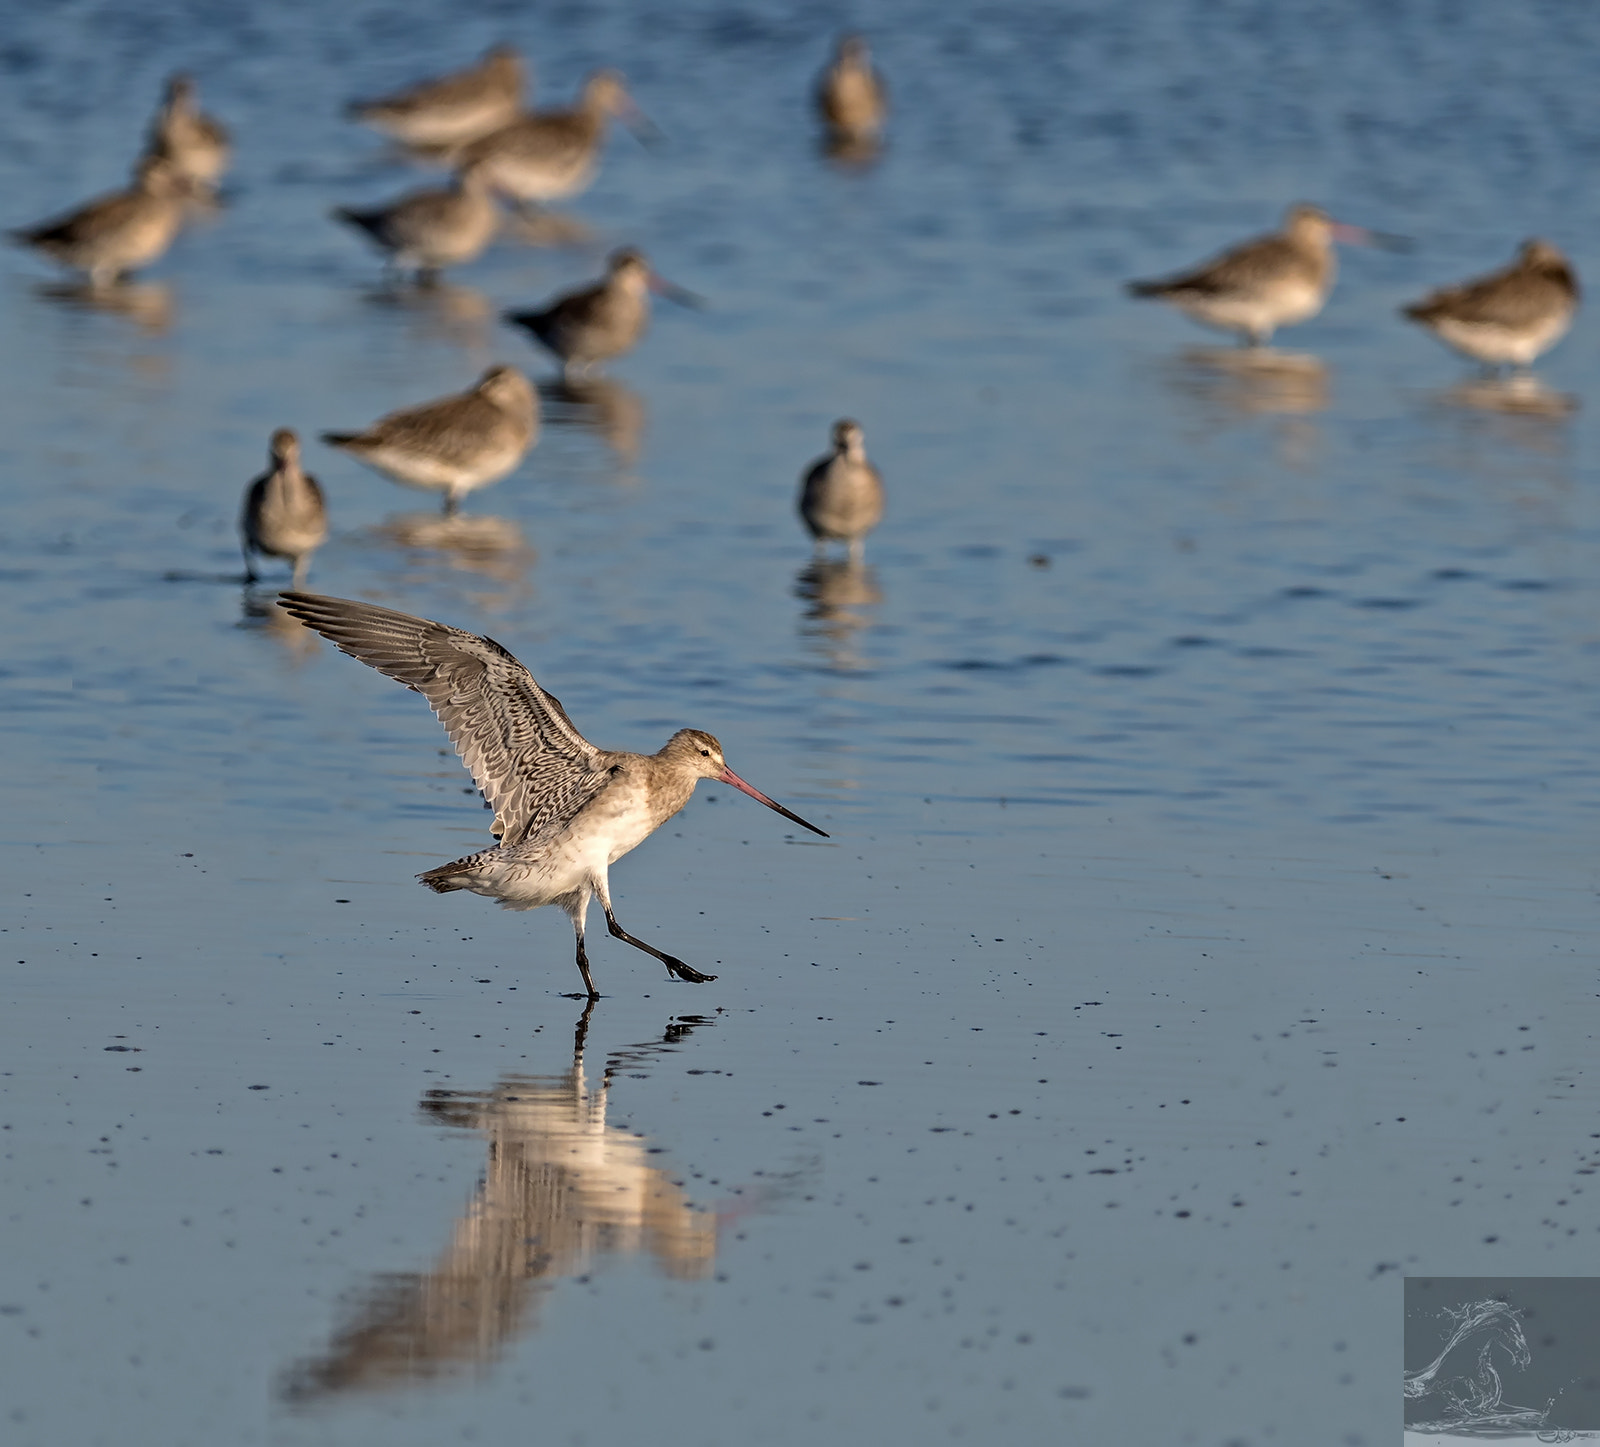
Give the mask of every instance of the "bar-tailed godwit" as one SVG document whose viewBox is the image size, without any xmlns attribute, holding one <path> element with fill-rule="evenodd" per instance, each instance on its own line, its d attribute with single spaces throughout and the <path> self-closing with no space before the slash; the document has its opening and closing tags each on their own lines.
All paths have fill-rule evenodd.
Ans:
<svg viewBox="0 0 1600 1447">
<path fill-rule="evenodd" d="M 646 330 L 650 314 L 649 292 L 654 291 L 692 309 L 704 305 L 700 298 L 657 276 L 642 253 L 631 247 L 615 251 L 609 259 L 607 275 L 598 283 L 561 296 L 541 310 L 505 313 L 505 320 L 526 329 L 562 362 L 565 376 L 580 378 L 598 364 L 631 351 Z"/>
<path fill-rule="evenodd" d="M 1569 261 L 1559 249 L 1544 240 L 1530 239 L 1522 244 L 1514 261 L 1499 271 L 1434 293 L 1417 303 L 1402 308 L 1402 314 L 1429 329 L 1445 343 L 1469 357 L 1490 366 L 1527 366 L 1557 343 L 1568 331 L 1580 300 L 1580 287 Z"/>
<path fill-rule="evenodd" d="M 400 484 L 444 492 L 444 513 L 453 514 L 465 494 L 501 479 L 516 467 L 536 439 L 539 419 L 537 395 L 525 375 L 511 366 L 494 366 L 468 391 L 387 414 L 360 433 L 324 433 L 322 441 L 346 451 Z"/>
<path fill-rule="evenodd" d="M 751 786 L 726 766 L 719 740 L 697 729 L 681 729 L 652 755 L 599 749 L 581 736 L 557 700 L 500 644 L 458 629 L 366 603 L 294 592 L 282 595 L 281 606 L 355 658 L 424 694 L 489 805 L 496 811 L 495 846 L 419 874 L 420 881 L 440 893 L 466 889 L 518 911 L 555 904 L 568 914 L 576 935 L 576 962 L 588 996 L 597 997 L 585 948 L 585 918 L 591 898 L 599 898 L 611 935 L 653 955 L 678 979 L 698 984 L 714 979 L 628 934 L 616 920 L 609 893 L 607 869 L 686 805 L 701 778 L 732 786 L 814 834 L 826 834 Z"/>
<path fill-rule="evenodd" d="M 1282 230 L 1240 244 L 1192 270 L 1161 280 L 1129 282 L 1129 294 L 1167 301 L 1201 324 L 1236 333 L 1251 346 L 1267 345 L 1276 329 L 1308 320 L 1322 310 L 1337 275 L 1334 241 L 1401 247 L 1404 240 L 1340 223 L 1315 206 L 1298 204 L 1288 209 Z"/>
<path fill-rule="evenodd" d="M 432 280 L 443 267 L 474 261 L 493 238 L 500 219 L 485 163 L 480 162 L 464 167 L 451 187 L 413 191 L 386 206 L 368 209 L 338 208 L 331 214 L 366 233 L 388 256 L 395 269 L 414 268 L 419 282 Z"/>
<path fill-rule="evenodd" d="M 97 198 L 71 213 L 33 227 L 9 233 L 12 239 L 40 252 L 67 267 L 85 272 L 94 288 L 109 286 L 125 273 L 152 263 L 168 249 L 182 223 L 187 183 L 169 161 L 151 155 L 142 159 L 131 187 Z"/>
<path fill-rule="evenodd" d="M 851 558 L 859 561 L 863 553 L 865 536 L 880 522 L 885 508 L 881 475 L 867 458 L 861 426 L 851 419 L 840 419 L 832 428 L 833 453 L 817 460 L 803 475 L 798 508 L 819 553 L 828 541 L 846 542 Z"/>
<path fill-rule="evenodd" d="M 169 78 L 163 102 L 151 124 L 146 153 L 166 160 L 177 173 L 203 193 L 213 192 L 230 160 L 230 137 L 222 124 L 199 110 L 195 85 L 188 76 L 179 74 Z"/>
<path fill-rule="evenodd" d="M 567 110 L 540 111 L 516 119 L 466 146 L 457 158 L 464 164 L 479 160 L 487 162 L 497 189 L 523 203 L 536 204 L 576 194 L 589 186 L 604 142 L 608 118 L 619 117 L 643 138 L 654 135 L 654 128 L 632 101 L 621 74 L 604 69 L 588 77 L 576 106 Z"/>
<path fill-rule="evenodd" d="M 867 43 L 863 37 L 851 34 L 839 38 L 834 58 L 818 79 L 816 93 L 818 110 L 833 140 L 848 143 L 874 142 L 877 138 L 887 117 L 886 88 L 873 67 Z"/>
<path fill-rule="evenodd" d="M 293 430 L 281 428 L 273 432 L 270 443 L 271 468 L 247 487 L 240 522 L 247 583 L 256 582 L 255 555 L 286 559 L 294 566 L 292 587 L 300 588 L 310 556 L 326 539 L 328 528 L 326 503 L 318 482 L 301 467 L 299 438 Z"/>
<path fill-rule="evenodd" d="M 352 103 L 347 114 L 413 147 L 445 147 L 466 144 L 507 124 L 520 113 L 525 79 L 523 62 L 517 51 L 501 44 L 491 49 L 475 67 L 429 80 L 381 98 Z"/>
</svg>

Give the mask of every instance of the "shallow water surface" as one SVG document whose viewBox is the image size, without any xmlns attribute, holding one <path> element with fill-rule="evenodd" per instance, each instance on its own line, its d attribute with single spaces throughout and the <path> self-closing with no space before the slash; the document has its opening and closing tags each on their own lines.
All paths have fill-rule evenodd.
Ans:
<svg viewBox="0 0 1600 1447">
<path fill-rule="evenodd" d="M 8 225 L 116 184 L 164 73 L 182 64 L 239 139 L 225 203 L 112 306 L 88 306 L 21 252 L 4 264 L 0 552 L 7 881 L 0 1098 L 8 1240 L 0 1281 L 5 1440 L 19 1444 L 611 1442 L 1383 1442 L 1398 1427 L 1402 1276 L 1564 1275 L 1592 1269 L 1595 1130 L 1596 503 L 1589 473 L 1596 340 L 1584 319 L 1529 384 L 1488 385 L 1394 315 L 1395 306 L 1546 233 L 1598 276 L 1589 97 L 1600 22 L 1565 7 L 997 6 L 973 12 L 881 0 L 848 10 L 766 4 L 558 9 L 64 4 L 13 16 L 0 90 Z M 641 349 L 588 386 L 544 385 L 545 435 L 515 475 L 471 498 L 457 521 L 313 441 L 334 524 L 310 585 L 483 631 L 517 652 L 600 745 L 651 750 L 684 724 L 716 731 L 734 769 L 831 833 L 820 841 L 714 785 L 612 874 L 621 923 L 719 979 L 673 984 L 647 956 L 591 934 L 600 1002 L 582 1008 L 566 920 L 421 891 L 413 874 L 487 843 L 487 815 L 421 701 L 306 633 L 238 584 L 235 509 L 276 425 L 314 436 L 462 386 L 496 360 L 550 370 L 497 316 L 589 275 L 625 240 L 712 307 L 660 310 Z M 560 250 L 507 241 L 427 294 L 385 290 L 374 257 L 325 217 L 419 179 L 338 108 L 503 39 L 525 48 L 552 103 L 597 63 L 620 65 L 667 144 L 615 137 L 595 188 L 569 208 L 592 238 Z M 1252 360 L 1118 289 L 1268 226 L 1299 197 L 1418 241 L 1410 254 L 1350 252 L 1327 312 Z M 814 562 L 792 509 L 797 476 L 841 414 L 861 419 L 891 502 L 864 566 Z M 819 156 L 805 99 L 832 32 L 862 27 L 895 88 L 891 144 L 869 167 Z"/>
</svg>

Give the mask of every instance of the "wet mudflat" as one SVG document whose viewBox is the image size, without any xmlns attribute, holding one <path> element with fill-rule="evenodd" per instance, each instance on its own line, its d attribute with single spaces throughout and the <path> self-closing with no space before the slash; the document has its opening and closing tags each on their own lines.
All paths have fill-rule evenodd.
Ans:
<svg viewBox="0 0 1600 1447">
<path fill-rule="evenodd" d="M 838 169 L 816 155 L 804 100 L 833 23 L 784 7 L 631 9 L 535 18 L 467 10 L 42 12 L 17 22 L 4 97 L 7 212 L 18 225 L 113 183 L 163 74 L 185 64 L 240 139 L 230 199 L 112 312 L 57 296 L 31 258 L 6 263 L 0 527 L 6 876 L 0 1118 L 8 1240 L 0 1286 L 6 1440 L 27 1444 L 617 1442 L 1112 1440 L 1229 1443 L 1390 1441 L 1398 1406 L 1401 1275 L 1582 1274 L 1593 1267 L 1596 587 L 1591 330 L 1583 319 L 1528 389 L 1485 388 L 1393 309 L 1546 233 L 1592 271 L 1586 21 L 1570 14 L 1340 19 L 1312 9 L 943 13 L 907 2 L 857 13 L 895 87 L 893 142 L 874 168 Z M 692 988 L 602 935 L 592 949 L 603 1000 L 583 1010 L 565 920 L 421 891 L 413 874 L 487 842 L 487 815 L 421 701 L 287 624 L 236 584 L 235 507 L 275 425 L 314 436 L 462 386 L 496 360 L 548 370 L 495 316 L 588 276 L 623 241 L 713 302 L 704 315 L 668 311 L 605 386 L 545 394 L 546 435 L 520 470 L 442 525 L 431 505 L 311 443 L 334 523 L 310 585 L 470 627 L 513 648 L 598 744 L 650 750 L 682 724 L 717 732 L 735 769 L 834 835 L 818 841 L 715 785 L 612 874 L 621 922 L 720 979 Z M 526 47 L 551 102 L 597 62 L 617 63 L 670 143 L 650 153 L 620 135 L 578 215 L 596 240 L 570 251 L 505 244 L 428 296 L 384 293 L 372 258 L 323 214 L 417 182 L 337 107 L 503 38 Z M 1260 367 L 1116 289 L 1266 226 L 1299 196 L 1420 241 L 1410 255 L 1347 253 L 1334 302 Z M 813 566 L 792 507 L 796 476 L 841 414 L 861 419 L 891 504 L 862 569 Z"/>
</svg>

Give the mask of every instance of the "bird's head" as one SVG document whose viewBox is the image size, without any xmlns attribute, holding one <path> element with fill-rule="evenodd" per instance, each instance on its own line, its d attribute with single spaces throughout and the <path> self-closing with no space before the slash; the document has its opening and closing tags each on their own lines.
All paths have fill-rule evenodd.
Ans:
<svg viewBox="0 0 1600 1447">
<path fill-rule="evenodd" d="M 1519 259 L 1523 264 L 1533 267 L 1550 269 L 1567 267 L 1568 263 L 1564 253 L 1551 243 L 1539 238 L 1530 238 L 1522 243 L 1519 252 Z"/>
<path fill-rule="evenodd" d="M 721 744 L 715 737 L 703 731 L 694 729 L 683 729 L 674 734 L 662 751 L 662 755 L 671 761 L 692 770 L 698 777 L 718 779 L 726 768 Z"/>
<path fill-rule="evenodd" d="M 771 809 L 816 834 L 827 837 L 825 833 L 750 785 L 728 767 L 724 760 L 722 747 L 715 737 L 701 730 L 683 729 L 672 736 L 657 757 L 693 774 L 697 778 L 707 778 L 730 786 L 746 794 Z"/>
<path fill-rule="evenodd" d="M 483 375 L 475 389 L 479 395 L 504 411 L 518 415 L 532 415 L 537 405 L 536 395 L 527 377 L 515 367 L 501 364 L 490 368 Z"/>
<path fill-rule="evenodd" d="M 269 446 L 271 459 L 275 465 L 282 467 L 290 467 L 298 465 L 300 458 L 300 441 L 294 430 L 287 428 L 279 428 L 272 433 Z"/>
<path fill-rule="evenodd" d="M 845 418 L 834 422 L 832 430 L 832 441 L 836 454 L 861 460 L 865 458 L 864 435 L 860 424 L 851 419 Z"/>
</svg>

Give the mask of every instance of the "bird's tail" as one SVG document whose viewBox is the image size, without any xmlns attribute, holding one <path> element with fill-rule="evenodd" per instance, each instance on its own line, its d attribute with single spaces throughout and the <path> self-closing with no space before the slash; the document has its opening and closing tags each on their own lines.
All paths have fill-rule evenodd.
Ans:
<svg viewBox="0 0 1600 1447">
<path fill-rule="evenodd" d="M 475 872 L 485 856 L 485 851 L 437 867 L 416 876 L 419 882 L 436 892 L 443 893 L 467 888 L 466 878 Z"/>
<path fill-rule="evenodd" d="M 545 311 L 504 312 L 504 320 L 511 324 L 520 326 L 531 332 L 542 341 L 546 339 L 549 329 L 549 313 Z"/>
<path fill-rule="evenodd" d="M 382 213 L 364 212 L 342 207 L 335 207 L 330 213 L 332 217 L 375 235 L 381 226 L 383 218 Z"/>
<path fill-rule="evenodd" d="M 320 433 L 320 440 L 331 446 L 344 447 L 360 440 L 361 434 L 350 434 L 331 432 Z"/>
</svg>

